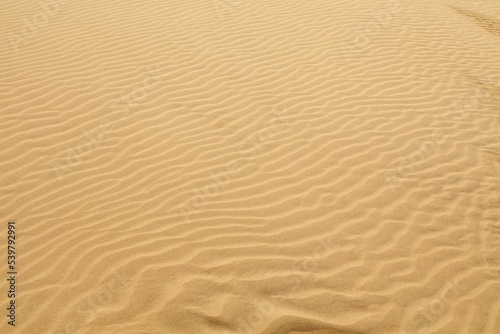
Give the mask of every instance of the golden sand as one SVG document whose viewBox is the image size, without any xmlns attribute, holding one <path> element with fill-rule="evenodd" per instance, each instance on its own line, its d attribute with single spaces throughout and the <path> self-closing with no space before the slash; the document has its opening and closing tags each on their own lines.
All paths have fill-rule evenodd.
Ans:
<svg viewBox="0 0 500 334">
<path fill-rule="evenodd" d="M 0 219 L 1 333 L 52 334 L 383 334 L 387 333 L 500 334 L 500 5 L 499 1 L 432 0 L 182 0 L 130 1 L 23 0 L 2 2 L 0 16 L 2 47 L 0 51 Z M 8 324 L 7 221 L 16 222 L 16 327 Z"/>
</svg>

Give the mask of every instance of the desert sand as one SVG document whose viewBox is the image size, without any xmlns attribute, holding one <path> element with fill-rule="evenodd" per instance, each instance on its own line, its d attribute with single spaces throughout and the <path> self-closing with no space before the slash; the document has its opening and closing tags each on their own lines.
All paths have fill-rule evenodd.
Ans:
<svg viewBox="0 0 500 334">
<path fill-rule="evenodd" d="M 351 0 L 199 0 L 130 1 L 20 0 L 1 3 L 0 98 L 0 227 L 1 333 L 53 334 L 381 334 L 385 333 L 500 334 L 500 2 L 489 0 Z M 16 298 L 8 298 L 7 236 L 9 220 L 16 224 Z M 9 301 L 16 300 L 15 325 L 9 324 Z"/>
</svg>

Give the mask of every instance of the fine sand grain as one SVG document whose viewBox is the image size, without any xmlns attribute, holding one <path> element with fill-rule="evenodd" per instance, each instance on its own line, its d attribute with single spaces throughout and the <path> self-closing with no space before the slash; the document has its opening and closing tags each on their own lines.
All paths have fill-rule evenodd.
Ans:
<svg viewBox="0 0 500 334">
<path fill-rule="evenodd" d="M 500 2 L 491 0 L 105 0 L 2 1 L 0 16 L 2 46 L 0 50 L 0 274 L 0 333 L 46 334 L 414 334 L 500 334 Z M 17 283 L 15 328 L 7 324 L 7 221 L 16 221 Z"/>
</svg>

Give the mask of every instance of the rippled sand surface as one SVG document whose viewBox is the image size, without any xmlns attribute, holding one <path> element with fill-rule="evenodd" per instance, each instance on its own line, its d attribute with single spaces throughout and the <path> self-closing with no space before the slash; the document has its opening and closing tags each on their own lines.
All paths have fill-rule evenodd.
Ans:
<svg viewBox="0 0 500 334">
<path fill-rule="evenodd" d="M 143 0 L 57 0 L 3 1 L 0 12 L 1 39 L 0 60 L 0 200 L 2 333 L 51 334 L 383 334 L 387 333 L 500 334 L 500 2 L 487 0 L 351 0 Z M 6 225 L 8 220 L 17 222 L 17 326 L 7 325 Z"/>
</svg>

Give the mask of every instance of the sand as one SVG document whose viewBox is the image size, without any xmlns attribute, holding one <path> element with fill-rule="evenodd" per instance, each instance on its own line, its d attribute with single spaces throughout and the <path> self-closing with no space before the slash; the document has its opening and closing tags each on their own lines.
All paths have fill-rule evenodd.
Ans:
<svg viewBox="0 0 500 334">
<path fill-rule="evenodd" d="M 488 0 L 383 0 L 207 0 L 117 1 L 34 0 L 4 2 L 1 7 L 0 94 L 0 227 L 1 333 L 112 334 L 254 334 L 500 333 L 500 2 Z M 16 222 L 16 326 L 8 325 L 7 221 Z"/>
</svg>

